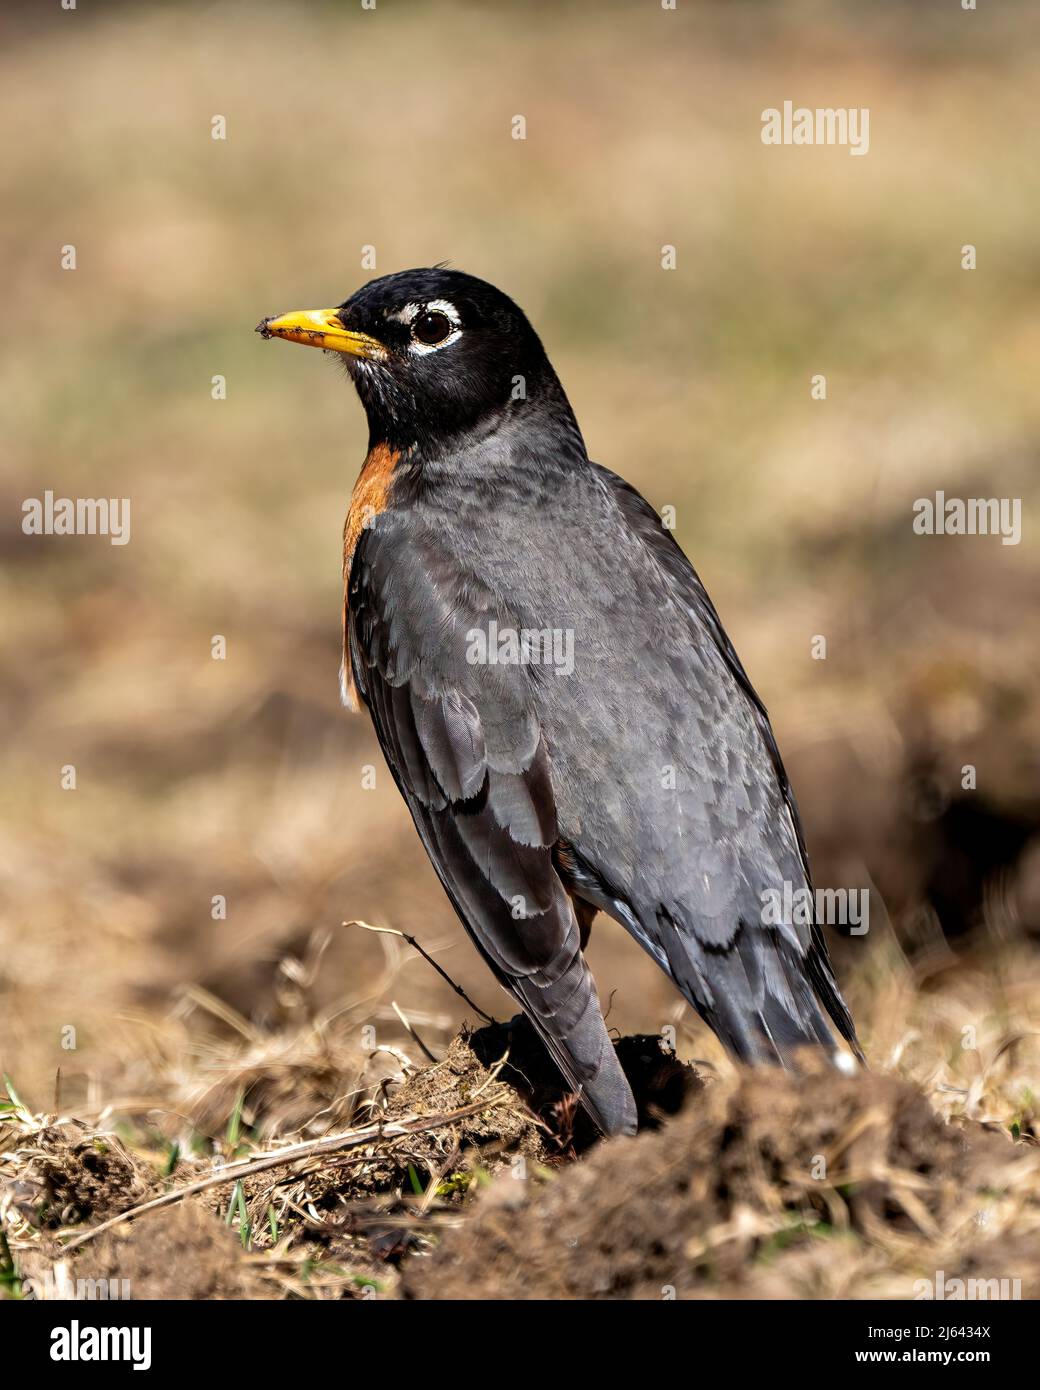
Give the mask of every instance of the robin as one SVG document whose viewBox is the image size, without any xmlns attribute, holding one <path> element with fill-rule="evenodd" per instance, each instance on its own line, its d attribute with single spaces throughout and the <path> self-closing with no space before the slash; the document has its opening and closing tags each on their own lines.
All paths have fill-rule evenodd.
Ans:
<svg viewBox="0 0 1040 1390">
<path fill-rule="evenodd" d="M 635 1132 L 637 1107 L 609 1037 L 584 952 L 594 914 L 602 910 L 632 933 L 739 1061 L 788 1063 L 803 1045 L 836 1048 L 827 1015 L 861 1060 L 853 1022 L 839 990 L 818 922 L 771 914 L 764 904 L 812 891 L 799 816 L 768 718 L 697 574 L 651 505 L 618 475 L 590 460 L 573 410 L 537 335 L 520 308 L 497 288 L 467 274 L 437 266 L 374 279 L 336 308 L 265 318 L 258 332 L 341 354 L 368 416 L 369 450 L 352 495 L 344 529 L 344 701 L 367 706 L 383 753 L 434 868 L 470 937 L 502 985 L 522 1008 L 597 1126 L 607 1135 Z"/>
</svg>

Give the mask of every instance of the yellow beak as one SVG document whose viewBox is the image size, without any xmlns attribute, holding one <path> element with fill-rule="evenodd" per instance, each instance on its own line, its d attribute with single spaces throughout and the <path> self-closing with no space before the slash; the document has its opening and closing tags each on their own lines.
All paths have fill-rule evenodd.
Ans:
<svg viewBox="0 0 1040 1390">
<path fill-rule="evenodd" d="M 276 336 L 285 340 L 374 361 L 386 359 L 387 350 L 378 340 L 363 333 L 350 331 L 344 327 L 333 309 L 296 311 L 276 317 L 266 318 L 257 326 L 257 331 L 265 338 Z"/>
</svg>

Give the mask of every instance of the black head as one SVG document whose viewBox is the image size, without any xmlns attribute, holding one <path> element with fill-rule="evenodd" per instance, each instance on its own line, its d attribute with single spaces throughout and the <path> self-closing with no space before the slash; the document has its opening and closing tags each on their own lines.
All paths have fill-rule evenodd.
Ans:
<svg viewBox="0 0 1040 1390">
<path fill-rule="evenodd" d="M 400 448 L 415 448 L 429 456 L 453 445 L 464 435 L 490 433 L 515 413 L 533 408 L 563 412 L 573 421 L 566 399 L 536 333 L 519 307 L 496 287 L 462 272 L 441 268 L 420 268 L 388 275 L 369 282 L 333 311 L 304 311 L 264 321 L 258 331 L 341 353 L 367 412 L 372 442 L 386 442 Z"/>
</svg>

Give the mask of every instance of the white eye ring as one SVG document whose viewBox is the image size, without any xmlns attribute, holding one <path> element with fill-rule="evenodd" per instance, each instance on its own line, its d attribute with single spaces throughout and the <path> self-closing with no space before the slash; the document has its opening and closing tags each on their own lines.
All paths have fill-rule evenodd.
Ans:
<svg viewBox="0 0 1040 1390">
<path fill-rule="evenodd" d="M 461 336 L 462 330 L 460 316 L 454 305 L 445 300 L 434 300 L 424 303 L 410 303 L 394 317 L 410 327 L 421 314 L 435 313 L 443 315 L 451 325 L 451 331 L 441 342 L 426 344 L 413 338 L 409 343 L 408 350 L 411 354 L 418 356 L 428 355 L 438 351 L 451 344 Z"/>
</svg>

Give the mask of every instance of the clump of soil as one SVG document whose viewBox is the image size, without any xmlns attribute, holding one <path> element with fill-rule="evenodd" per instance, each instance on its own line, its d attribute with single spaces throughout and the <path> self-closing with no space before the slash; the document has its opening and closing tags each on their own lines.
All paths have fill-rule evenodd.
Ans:
<svg viewBox="0 0 1040 1390">
<path fill-rule="evenodd" d="M 472 1032 L 464 1028 L 452 1041 L 443 1059 L 408 1075 L 370 1116 L 389 1123 L 415 1116 L 443 1116 L 489 1101 L 473 1114 L 400 1139 L 374 1140 L 347 1177 L 342 1166 L 329 1166 L 326 1188 L 338 1196 L 355 1197 L 414 1187 L 416 1179 L 424 1190 L 429 1180 L 443 1182 L 459 1171 L 479 1169 L 486 1176 L 516 1165 L 520 1158 L 537 1169 L 550 1169 L 576 1157 L 599 1138 L 525 1018 L 521 1016 L 505 1024 L 494 1023 Z M 636 1097 L 642 1124 L 655 1125 L 665 1115 L 677 1113 L 685 1098 L 703 1085 L 693 1068 L 682 1063 L 654 1037 L 622 1038 L 616 1048 Z M 318 1179 L 312 1177 L 309 1186 L 313 1195 Z M 456 1188 L 460 1196 L 467 1184 L 459 1183 Z"/>
<path fill-rule="evenodd" d="M 275 1294 L 249 1264 L 237 1235 L 200 1204 L 190 1200 L 149 1214 L 137 1222 L 112 1229 L 84 1248 L 75 1262 L 75 1280 L 107 1280 L 119 1287 L 122 1295 L 133 1299 L 212 1300 L 272 1298 Z"/>
<path fill-rule="evenodd" d="M 344 1166 L 336 1157 L 307 1175 L 308 1198 L 317 1206 L 394 1192 L 402 1188 L 413 1193 L 417 1184 L 424 1192 L 430 1182 L 450 1182 L 461 1170 L 494 1172 L 519 1157 L 544 1166 L 560 1159 L 560 1145 L 528 1102 L 530 1094 L 512 1067 L 500 1064 L 507 1049 L 503 1032 L 498 1049 L 489 1039 L 480 1050 L 473 1044 L 492 1029 L 474 1035 L 465 1030 L 452 1040 L 443 1059 L 410 1073 L 354 1119 L 356 1124 L 376 1122 L 391 1124 L 416 1117 L 445 1117 L 443 1123 L 404 1137 L 376 1139 Z M 457 1120 L 449 1118 L 457 1111 L 476 1107 L 475 1112 Z"/>
<path fill-rule="evenodd" d="M 404 1272 L 404 1293 L 413 1298 L 575 1299 L 761 1296 L 767 1283 L 773 1296 L 869 1296 L 865 1286 L 884 1264 L 907 1270 L 900 1297 L 912 1297 L 913 1271 L 956 1267 L 936 1264 L 937 1257 L 958 1260 L 987 1233 L 964 1216 L 966 1199 L 982 1210 L 1010 1185 L 1008 1168 L 1031 1160 L 1026 1150 L 978 1129 L 969 1135 L 938 1120 L 920 1092 L 905 1083 L 867 1073 L 849 1076 L 830 1071 L 795 1075 L 758 1070 L 706 1089 L 674 1120 L 657 1131 L 603 1145 L 544 1184 L 494 1183 L 464 1227 L 446 1233 L 429 1259 L 410 1262 Z M 855 1271 L 854 1289 L 838 1292 L 850 1269 Z M 816 1260 L 812 1246 L 827 1242 L 826 1256 Z M 786 1282 L 778 1273 L 789 1262 L 791 1279 Z"/>
<path fill-rule="evenodd" d="M 97 1132 L 76 1120 L 51 1125 L 35 1133 L 23 1152 L 16 1190 L 13 1195 L 16 1205 L 32 1226 L 47 1230 L 99 1220 L 147 1196 L 148 1177 L 120 1140 L 114 1134 Z"/>
<path fill-rule="evenodd" d="M 458 1041 L 466 1045 L 477 1060 L 491 1066 L 508 1053 L 508 1060 L 501 1072 L 501 1079 L 516 1090 L 552 1134 L 558 1148 L 582 1152 L 599 1138 L 598 1133 L 577 1101 L 525 1016 L 519 1015 L 505 1024 L 491 1024 L 471 1034 L 463 1033 Z M 656 1036 L 636 1035 L 620 1039 L 615 1045 L 617 1054 L 635 1097 L 640 1127 L 656 1127 L 664 1117 L 676 1114 L 703 1083 L 693 1067 L 683 1063 Z"/>
</svg>

